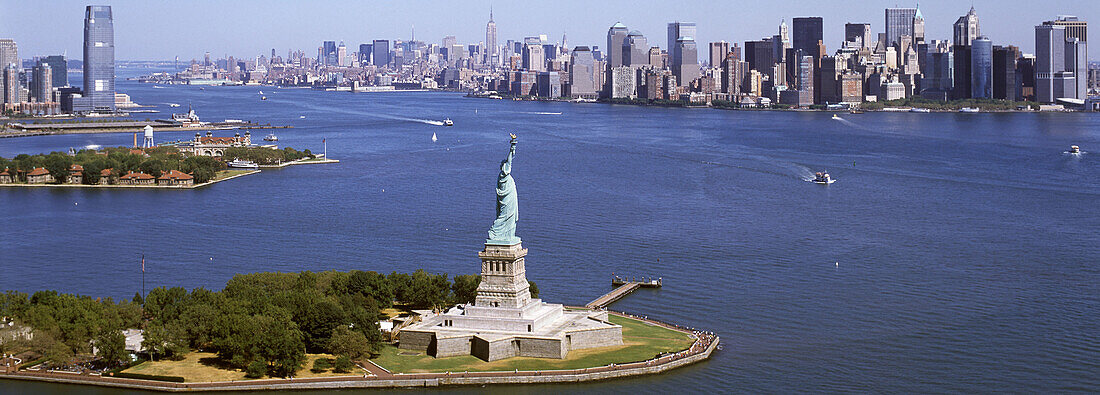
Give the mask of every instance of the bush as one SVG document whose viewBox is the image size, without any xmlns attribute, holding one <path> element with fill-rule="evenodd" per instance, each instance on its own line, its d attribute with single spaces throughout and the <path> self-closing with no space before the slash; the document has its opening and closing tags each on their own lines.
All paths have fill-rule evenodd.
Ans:
<svg viewBox="0 0 1100 395">
<path fill-rule="evenodd" d="M 246 378 L 260 378 L 264 376 L 267 372 L 267 365 L 263 362 L 258 360 L 254 361 L 247 366 L 246 373 Z"/>
<path fill-rule="evenodd" d="M 113 374 L 114 377 L 135 379 L 150 380 L 160 381 L 175 382 L 181 383 L 185 381 L 184 377 L 176 376 L 171 376 L 151 375 L 135 373 L 125 373 L 122 372 L 118 373 Z"/>
<path fill-rule="evenodd" d="M 326 371 L 332 368 L 332 360 L 325 358 L 319 358 L 315 360 L 315 361 L 311 370 L 314 373 L 321 373 Z"/>
<path fill-rule="evenodd" d="M 334 372 L 339 373 L 346 373 L 350 372 L 354 369 L 354 365 L 349 357 L 345 355 L 338 357 L 335 361 L 334 368 Z"/>
</svg>

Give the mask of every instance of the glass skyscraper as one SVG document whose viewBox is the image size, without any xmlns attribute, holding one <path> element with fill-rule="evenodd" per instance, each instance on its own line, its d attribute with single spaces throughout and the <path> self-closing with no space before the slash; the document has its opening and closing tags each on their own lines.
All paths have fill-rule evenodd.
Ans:
<svg viewBox="0 0 1100 395">
<path fill-rule="evenodd" d="M 74 110 L 81 111 L 112 112 L 115 110 L 115 98 L 114 41 L 112 12 L 110 6 L 87 6 L 84 24 L 83 71 L 83 96 L 79 106 L 74 103 Z"/>
<path fill-rule="evenodd" d="M 914 20 L 918 12 L 916 8 L 885 8 L 886 33 L 887 45 L 893 45 L 901 42 L 900 36 L 906 35 L 912 37 L 914 36 Z"/>
<path fill-rule="evenodd" d="M 992 98 L 993 49 L 991 40 L 986 37 L 982 36 L 971 42 L 971 82 L 970 84 L 971 92 L 970 98 Z"/>
</svg>

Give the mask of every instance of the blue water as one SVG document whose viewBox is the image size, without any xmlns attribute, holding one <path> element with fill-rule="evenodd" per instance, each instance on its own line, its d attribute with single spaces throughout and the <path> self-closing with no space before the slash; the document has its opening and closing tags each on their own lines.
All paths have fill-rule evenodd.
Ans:
<svg viewBox="0 0 1100 395">
<path fill-rule="evenodd" d="M 0 188 L 0 288 L 31 292 L 40 288 L 127 299 L 141 288 L 140 253 L 147 255 L 147 286 L 221 287 L 233 274 L 260 271 L 340 270 L 411 271 L 419 268 L 458 275 L 478 271 L 477 253 L 494 216 L 497 163 L 507 154 L 509 131 L 520 136 L 514 168 L 522 208 L 518 232 L 528 250 L 528 274 L 549 301 L 581 305 L 607 291 L 611 274 L 663 276 L 665 289 L 638 291 L 612 308 L 719 332 L 725 348 L 708 362 L 658 376 L 570 386 L 497 387 L 498 392 L 573 391 L 671 392 L 686 389 L 722 392 L 1100 392 L 1100 116 L 1093 114 L 841 114 L 843 121 L 831 120 L 832 113 L 752 112 L 470 99 L 457 94 L 417 92 L 357 94 L 263 87 L 165 87 L 119 81 L 119 89 L 140 103 L 160 105 L 161 117 L 172 111 L 165 103 L 191 103 L 204 120 L 247 119 L 296 126 L 279 132 L 280 145 L 321 151 L 324 138 L 337 165 L 294 166 L 188 191 L 145 191 Z M 127 133 L 0 139 L 0 157 L 90 145 L 128 145 L 133 139 Z M 3 382 L 0 389 L 62 392 L 73 387 Z M 826 188 L 804 180 L 824 168 L 839 181 Z M 1063 153 L 1072 143 L 1096 152 L 1075 157 Z M 156 133 L 158 141 L 190 138 L 193 133 Z M 455 127 L 431 125 L 448 116 Z"/>
</svg>

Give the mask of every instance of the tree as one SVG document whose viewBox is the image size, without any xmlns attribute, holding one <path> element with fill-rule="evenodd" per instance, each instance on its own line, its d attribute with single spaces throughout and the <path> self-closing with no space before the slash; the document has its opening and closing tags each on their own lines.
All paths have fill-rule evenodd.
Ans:
<svg viewBox="0 0 1100 395">
<path fill-rule="evenodd" d="M 316 373 L 322 373 L 332 368 L 332 361 L 327 358 L 317 358 L 314 362 L 311 372 Z"/>
<path fill-rule="evenodd" d="M 339 373 L 346 373 L 350 372 L 354 369 L 354 365 L 351 360 L 348 356 L 340 356 L 336 358 L 334 365 L 334 372 Z"/>
<path fill-rule="evenodd" d="M 456 275 L 451 288 L 453 297 L 451 303 L 452 304 L 461 304 L 472 303 L 476 300 L 477 290 L 481 280 L 479 275 Z"/>
<path fill-rule="evenodd" d="M 72 164 L 72 158 L 66 154 L 58 152 L 54 152 L 45 157 L 43 165 L 57 183 L 65 183 L 69 174 L 69 170 Z"/>
<path fill-rule="evenodd" d="M 539 296 L 539 290 L 537 285 L 534 281 L 528 280 L 529 286 L 529 291 L 531 295 L 532 298 L 538 298 Z"/>
<path fill-rule="evenodd" d="M 328 348 L 330 353 L 340 356 L 345 356 L 358 360 L 371 357 L 372 349 L 370 342 L 362 332 L 352 330 L 345 326 L 341 326 L 334 329 Z"/>
<path fill-rule="evenodd" d="M 96 338 L 94 342 L 98 352 L 96 355 L 102 359 L 108 366 L 114 366 L 120 361 L 124 360 L 127 356 L 125 348 L 125 338 L 121 331 L 115 330 L 103 330 Z"/>
<path fill-rule="evenodd" d="M 393 290 L 385 276 L 373 271 L 352 271 L 348 280 L 348 292 L 356 292 L 372 299 L 381 307 L 386 308 L 391 306 L 394 298 L 394 294 Z"/>
<path fill-rule="evenodd" d="M 260 378 L 267 374 L 268 370 L 268 366 L 263 361 L 257 360 L 248 364 L 246 370 L 246 378 Z"/>
</svg>

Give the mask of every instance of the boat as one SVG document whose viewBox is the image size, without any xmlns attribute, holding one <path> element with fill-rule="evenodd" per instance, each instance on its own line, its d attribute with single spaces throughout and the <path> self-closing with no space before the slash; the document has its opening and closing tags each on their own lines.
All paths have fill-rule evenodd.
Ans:
<svg viewBox="0 0 1100 395">
<path fill-rule="evenodd" d="M 437 136 L 434 132 L 432 137 L 432 139 L 431 137 L 432 142 L 436 142 L 438 139 L 437 140 Z"/>
<path fill-rule="evenodd" d="M 831 119 L 836 120 L 840 120 L 842 119 L 839 115 L 834 113 Z"/>
<path fill-rule="evenodd" d="M 175 103 L 169 103 L 169 107 L 176 108 L 176 107 L 180 107 L 180 105 Z"/>
<path fill-rule="evenodd" d="M 267 100 L 266 96 L 261 96 L 261 100 Z"/>
<path fill-rule="evenodd" d="M 1077 155 L 1081 153 L 1079 146 L 1075 145 L 1071 145 L 1070 150 L 1067 152 L 1071 154 Z"/>
<path fill-rule="evenodd" d="M 926 108 L 914 108 L 910 109 L 910 112 L 915 113 L 930 113 L 931 111 L 930 109 Z"/>
<path fill-rule="evenodd" d="M 258 169 L 258 165 L 254 162 L 240 159 L 236 159 L 227 163 L 227 166 L 231 168 L 246 169 Z"/>
<path fill-rule="evenodd" d="M 448 118 L 447 118 L 442 121 L 442 125 L 445 126 L 453 126 L 454 124 L 452 120 Z"/>
<path fill-rule="evenodd" d="M 834 183 L 836 180 L 831 178 L 831 176 L 825 171 L 821 172 L 815 172 L 815 178 L 811 181 L 818 184 L 826 185 Z"/>
<path fill-rule="evenodd" d="M 959 110 L 960 113 L 976 113 L 981 112 L 979 108 L 968 107 L 964 107 Z"/>
<path fill-rule="evenodd" d="M 265 141 L 278 141 L 278 137 L 275 134 L 271 133 L 273 134 L 269 134 L 262 139 Z"/>
<path fill-rule="evenodd" d="M 305 119 L 306 117 L 307 116 L 302 115 L 298 118 L 301 119 Z"/>
<path fill-rule="evenodd" d="M 849 113 L 852 114 L 862 114 L 865 113 L 861 110 L 850 110 Z"/>
<path fill-rule="evenodd" d="M 264 94 L 262 90 L 258 92 L 258 94 L 263 95 Z"/>
</svg>

